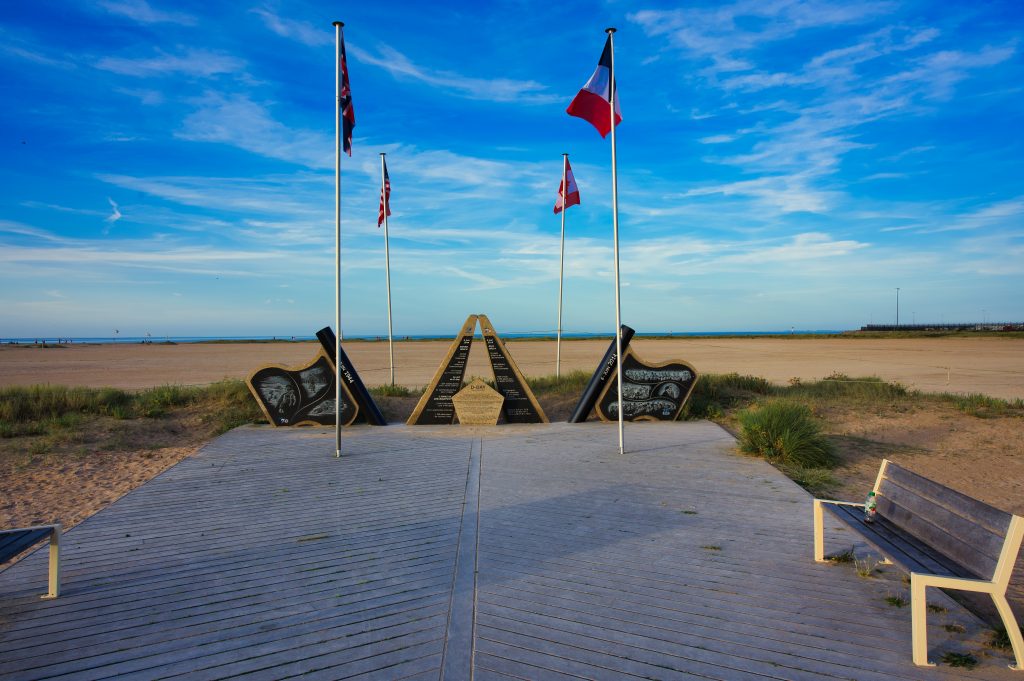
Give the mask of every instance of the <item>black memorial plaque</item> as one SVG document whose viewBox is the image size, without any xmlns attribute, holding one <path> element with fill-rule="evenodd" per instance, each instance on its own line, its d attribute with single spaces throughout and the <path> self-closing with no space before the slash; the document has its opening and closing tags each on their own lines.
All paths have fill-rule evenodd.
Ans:
<svg viewBox="0 0 1024 681">
<path fill-rule="evenodd" d="M 316 334 L 327 357 L 334 359 L 336 346 L 340 353 L 340 360 L 337 364 L 343 387 L 349 391 L 359 408 L 359 415 L 372 425 L 381 426 L 386 425 L 386 421 L 355 368 L 342 347 L 337 344 L 337 339 L 331 327 L 325 327 Z"/>
<path fill-rule="evenodd" d="M 600 395 L 615 374 L 617 361 L 616 350 L 616 342 L 614 337 L 605 354 L 581 395 L 580 399 L 568 420 L 569 423 L 580 423 L 586 421 L 595 405 Z M 622 352 L 625 353 L 636 330 L 621 324 L 620 331 Z"/>
<path fill-rule="evenodd" d="M 496 389 L 504 398 L 502 409 L 507 423 L 548 423 L 547 418 L 508 351 L 485 315 L 479 315 L 480 322 L 489 360 L 493 371 Z"/>
<path fill-rule="evenodd" d="M 273 366 L 261 368 L 249 377 L 248 384 L 250 389 L 270 423 L 276 426 L 315 425 L 335 425 L 335 384 L 333 368 L 327 356 L 320 352 L 314 362 L 307 367 L 296 369 Z M 342 389 L 341 420 L 343 425 L 349 425 L 360 411 L 348 390 Z"/>
<path fill-rule="evenodd" d="M 640 359 L 633 351 L 625 351 L 622 368 L 623 384 L 623 420 L 630 421 L 646 420 L 653 421 L 672 421 L 677 419 L 697 380 L 697 371 L 687 363 L 679 360 L 650 364 Z M 616 377 L 614 371 L 596 405 L 598 416 L 605 421 L 618 421 L 618 398 Z"/>
<path fill-rule="evenodd" d="M 477 315 L 469 315 L 459 334 L 450 346 L 446 360 L 442 363 L 428 388 L 424 393 L 407 422 L 408 425 L 449 425 L 454 423 L 456 414 L 451 398 L 461 389 L 477 321 Z"/>
</svg>

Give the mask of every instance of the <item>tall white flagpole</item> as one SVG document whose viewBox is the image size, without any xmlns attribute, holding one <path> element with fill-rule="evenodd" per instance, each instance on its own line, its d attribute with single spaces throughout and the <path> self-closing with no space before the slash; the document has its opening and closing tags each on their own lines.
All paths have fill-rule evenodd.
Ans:
<svg viewBox="0 0 1024 681">
<path fill-rule="evenodd" d="M 386 278 L 388 318 L 388 341 L 391 385 L 395 384 L 392 325 L 392 313 L 390 279 L 389 243 L 388 232 L 388 199 L 386 191 L 386 182 L 385 177 L 386 173 L 385 158 L 386 153 L 380 153 L 381 161 L 381 200 L 383 207 L 383 221 L 385 245 Z"/>
<path fill-rule="evenodd" d="M 567 181 L 567 153 L 563 153 L 563 169 L 561 191 L 561 200 L 562 204 L 561 217 L 560 273 L 559 282 L 558 307 L 557 336 L 556 345 L 556 379 L 560 377 L 560 349 L 562 326 L 563 279 L 564 275 L 564 246 L 566 205 L 568 192 Z"/>
<path fill-rule="evenodd" d="M 622 367 L 623 363 L 621 339 L 620 275 L 619 262 L 619 245 L 618 220 L 616 140 L 615 109 L 616 85 L 614 63 L 614 38 L 615 28 L 608 28 L 611 62 L 610 71 L 609 99 L 611 131 L 612 198 L 613 214 L 615 295 L 616 318 L 615 323 L 616 355 L 618 406 L 618 427 L 619 449 L 620 454 L 624 454 L 624 431 Z"/>
<path fill-rule="evenodd" d="M 342 333 L 341 329 L 340 276 L 341 259 L 340 250 L 340 170 L 341 148 L 341 46 L 343 22 L 336 21 L 332 23 L 336 30 L 336 86 L 335 109 L 336 119 L 335 142 L 335 249 L 336 253 L 335 262 L 335 327 L 336 331 L 335 368 L 336 395 L 335 406 L 335 425 L 336 457 L 341 457 L 341 374 L 340 370 L 341 342 Z"/>
</svg>

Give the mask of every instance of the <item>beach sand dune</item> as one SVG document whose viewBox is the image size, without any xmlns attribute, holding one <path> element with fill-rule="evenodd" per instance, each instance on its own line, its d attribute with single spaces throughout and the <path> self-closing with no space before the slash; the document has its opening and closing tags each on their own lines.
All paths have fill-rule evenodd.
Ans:
<svg viewBox="0 0 1024 681">
<path fill-rule="evenodd" d="M 635 339 L 632 346 L 645 360 L 660 361 L 677 358 L 692 362 L 701 373 L 743 373 L 783 384 L 795 378 L 808 381 L 839 373 L 855 377 L 874 376 L 928 392 L 977 393 L 1007 399 L 1024 399 L 1024 339 L 991 337 L 900 339 L 832 338 L 747 338 L 722 338 Z M 43 348 L 7 345 L 0 346 L 0 386 L 43 384 L 138 389 L 163 385 L 204 385 L 226 378 L 243 379 L 264 365 L 302 366 L 316 355 L 320 345 L 313 343 L 244 343 L 76 345 Z M 427 385 L 448 349 L 449 341 L 401 341 L 395 343 L 396 383 L 413 388 Z M 390 382 L 387 342 L 349 341 L 343 346 L 368 386 Z M 515 360 L 527 376 L 545 376 L 555 372 L 555 342 L 530 340 L 506 342 Z M 594 370 L 609 340 L 565 340 L 562 347 L 562 370 Z M 476 341 L 466 375 L 491 376 L 483 345 Z"/>
</svg>

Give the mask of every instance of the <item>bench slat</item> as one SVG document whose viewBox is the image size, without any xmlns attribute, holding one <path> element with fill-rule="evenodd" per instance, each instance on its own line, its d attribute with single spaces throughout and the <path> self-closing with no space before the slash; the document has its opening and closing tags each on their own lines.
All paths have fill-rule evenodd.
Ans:
<svg viewBox="0 0 1024 681">
<path fill-rule="evenodd" d="M 914 473 L 890 461 L 885 470 L 885 477 L 905 488 L 914 490 L 920 495 L 958 515 L 985 528 L 989 532 L 1005 537 L 1011 518 L 1011 514 Z"/>
<path fill-rule="evenodd" d="M 955 520 L 946 517 L 949 513 L 907 490 L 898 490 L 889 485 L 886 493 L 878 495 L 877 508 L 878 514 L 905 532 L 954 562 L 968 569 L 978 578 L 992 580 L 1000 549 L 1004 541 L 981 527 L 954 516 Z M 899 492 L 890 496 L 890 492 Z"/>
<path fill-rule="evenodd" d="M 824 504 L 839 519 L 853 528 L 870 544 L 884 556 L 905 571 L 976 579 L 977 575 L 941 556 L 912 537 L 901 533 L 900 529 L 882 518 L 870 524 L 864 523 L 862 510 L 856 507 Z M 950 589 L 942 589 L 947 595 L 992 627 L 1001 627 L 1001 619 L 989 595 Z"/>
<path fill-rule="evenodd" d="M 908 572 L 925 572 L 939 575 L 976 578 L 976 575 L 971 574 L 904 533 L 883 518 L 879 518 L 870 524 L 863 521 L 863 511 L 856 507 L 826 505 L 836 516 L 859 533 L 882 554 Z"/>
<path fill-rule="evenodd" d="M 0 563 L 12 558 L 46 537 L 52 532 L 52 529 L 38 529 L 34 530 L 27 530 L 15 532 L 5 532 L 0 535 Z"/>
</svg>

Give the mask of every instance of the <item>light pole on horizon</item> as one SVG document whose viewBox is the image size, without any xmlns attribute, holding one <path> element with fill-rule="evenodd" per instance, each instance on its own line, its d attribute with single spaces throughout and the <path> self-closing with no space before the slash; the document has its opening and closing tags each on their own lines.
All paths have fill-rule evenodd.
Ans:
<svg viewBox="0 0 1024 681">
<path fill-rule="evenodd" d="M 900 326 L 899 325 L 899 294 L 900 288 L 896 286 L 896 327 Z"/>
</svg>

